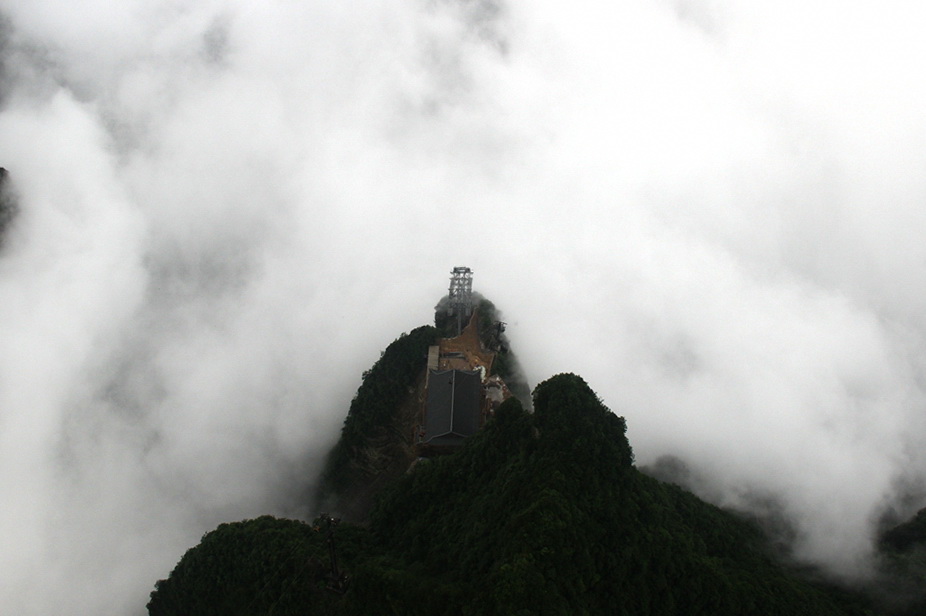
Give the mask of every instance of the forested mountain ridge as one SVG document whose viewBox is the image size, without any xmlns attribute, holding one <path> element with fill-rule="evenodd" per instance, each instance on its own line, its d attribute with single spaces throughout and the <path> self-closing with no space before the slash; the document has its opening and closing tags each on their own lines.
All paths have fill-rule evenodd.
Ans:
<svg viewBox="0 0 926 616">
<path fill-rule="evenodd" d="M 608 410 L 582 378 L 567 373 L 547 380 L 535 389 L 533 414 L 512 397 L 458 453 L 422 463 L 389 484 L 376 506 L 366 528 L 343 523 L 331 532 L 294 521 L 265 518 L 220 526 L 185 554 L 168 579 L 159 581 L 148 605 L 151 616 L 207 614 L 636 614 L 777 614 L 851 615 L 870 613 L 858 600 L 804 581 L 773 560 L 758 528 L 679 489 L 641 474 L 635 467 L 624 420 Z M 350 585 L 344 595 L 330 591 L 332 565 L 350 574 Z M 325 539 L 330 536 L 337 553 L 330 553 Z"/>
<path fill-rule="evenodd" d="M 560 373 L 537 386 L 526 403 L 524 394 L 506 400 L 487 423 L 454 454 L 416 461 L 408 429 L 422 400 L 428 347 L 457 329 L 438 304 L 434 326 L 419 327 L 391 342 L 364 377 L 322 473 L 316 503 L 344 521 L 323 514 L 312 523 L 268 517 L 221 525 L 183 556 L 168 578 L 157 582 L 148 607 L 151 616 L 346 614 L 493 614 L 760 615 L 871 615 L 909 616 L 924 613 L 923 593 L 926 513 L 885 533 L 881 542 L 884 574 L 862 592 L 848 592 L 785 565 L 758 523 L 706 503 L 677 485 L 643 474 L 635 466 L 624 419 L 610 411 L 581 376 Z M 528 391 L 492 304 L 481 298 L 474 316 L 482 343 L 498 352 L 493 365 L 518 391 Z"/>
<path fill-rule="evenodd" d="M 418 414 L 426 393 L 426 359 L 429 346 L 437 344 L 440 338 L 451 338 L 456 335 L 456 319 L 447 315 L 445 296 L 435 308 L 435 326 L 421 326 L 400 337 L 387 346 L 380 358 L 362 377 L 362 382 L 351 404 L 338 441 L 328 456 L 321 474 L 315 500 L 320 507 L 350 521 L 363 522 L 367 520 L 376 496 L 389 482 L 405 472 L 417 457 L 412 438 L 413 431 L 420 418 Z M 492 373 L 502 377 L 515 396 L 529 404 L 530 391 L 503 329 L 497 327 L 500 315 L 492 302 L 475 294 L 476 300 L 472 317 L 481 343 L 486 349 L 493 349 Z"/>
<path fill-rule="evenodd" d="M 377 493 L 388 481 L 403 474 L 415 457 L 411 441 L 411 427 L 415 422 L 415 414 L 424 392 L 424 368 L 428 349 L 439 337 L 438 329 L 428 326 L 423 326 L 402 335 L 388 346 L 372 367 L 362 375 L 362 382 L 351 404 L 338 441 L 328 456 L 321 474 L 315 500 L 323 507 L 353 521 L 365 521 Z"/>
<path fill-rule="evenodd" d="M 877 586 L 873 588 L 873 595 L 893 614 L 900 616 L 921 616 L 926 613 L 926 509 L 922 509 L 911 519 L 884 531 L 880 537 L 880 556 L 882 576 Z"/>
</svg>

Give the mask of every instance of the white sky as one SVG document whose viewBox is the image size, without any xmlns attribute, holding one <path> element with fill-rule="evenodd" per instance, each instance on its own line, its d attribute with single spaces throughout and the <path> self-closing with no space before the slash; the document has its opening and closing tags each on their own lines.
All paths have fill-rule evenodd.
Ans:
<svg viewBox="0 0 926 616">
<path fill-rule="evenodd" d="M 778 498 L 798 529 L 797 554 L 843 574 L 863 572 L 874 521 L 886 508 L 923 506 L 924 436 L 926 170 L 926 8 L 919 2 L 758 2 L 659 0 L 591 3 L 391 0 L 378 3 L 102 0 L 73 3 L 4 0 L 3 73 L 0 92 L 0 164 L 12 172 L 22 212 L 0 256 L 0 612 L 14 614 L 143 614 L 147 595 L 187 549 L 218 523 L 263 514 L 308 515 L 301 494 L 338 431 L 361 374 L 396 335 L 429 321 L 455 264 L 474 268 L 476 288 L 500 306 L 532 384 L 564 370 L 581 374 L 613 410 L 625 416 L 639 464 L 673 453 L 712 478 L 719 502 L 742 507 L 758 496 Z"/>
</svg>

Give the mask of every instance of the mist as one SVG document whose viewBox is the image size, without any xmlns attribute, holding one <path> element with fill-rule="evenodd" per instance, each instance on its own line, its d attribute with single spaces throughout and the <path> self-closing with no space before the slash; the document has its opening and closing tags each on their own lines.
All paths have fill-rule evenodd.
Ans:
<svg viewBox="0 0 926 616">
<path fill-rule="evenodd" d="M 133 0 L 114 5 L 96 0 L 75 4 L 0 1 L 0 166 L 7 168 L 19 211 L 0 244 L 0 612 L 20 614 L 144 614 L 148 594 L 187 549 L 219 522 L 263 515 L 312 516 L 311 490 L 320 461 L 334 441 L 361 375 L 397 335 L 429 321 L 454 265 L 474 268 L 474 287 L 505 312 L 509 336 L 532 384 L 564 370 L 582 375 L 612 410 L 626 417 L 638 465 L 673 454 L 710 481 L 702 495 L 736 509 L 770 498 L 792 525 L 795 557 L 850 579 L 870 574 L 873 533 L 882 514 L 909 514 L 926 504 L 926 385 L 926 288 L 923 284 L 926 178 L 926 42 L 917 30 L 925 11 L 918 3 L 779 2 L 772 5 L 666 0 L 521 6 L 488 0 L 354 3 Z"/>
</svg>

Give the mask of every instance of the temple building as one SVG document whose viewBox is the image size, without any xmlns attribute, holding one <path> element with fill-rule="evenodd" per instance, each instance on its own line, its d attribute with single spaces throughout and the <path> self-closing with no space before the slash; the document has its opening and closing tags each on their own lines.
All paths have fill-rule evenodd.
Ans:
<svg viewBox="0 0 926 616">
<path fill-rule="evenodd" d="M 454 370 L 430 370 L 428 378 L 428 384 L 424 431 L 420 443 L 425 446 L 435 448 L 456 447 L 462 444 L 463 439 L 474 434 L 481 427 L 483 418 L 482 407 L 482 380 L 480 371 Z"/>
</svg>

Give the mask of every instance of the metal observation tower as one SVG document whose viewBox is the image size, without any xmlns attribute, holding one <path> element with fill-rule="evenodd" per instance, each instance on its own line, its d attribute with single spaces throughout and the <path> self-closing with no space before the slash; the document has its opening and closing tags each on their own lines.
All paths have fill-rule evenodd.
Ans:
<svg viewBox="0 0 926 616">
<path fill-rule="evenodd" d="M 473 309 L 472 290 L 472 270 L 468 267 L 459 266 L 452 269 L 449 291 L 449 314 L 457 317 L 457 335 L 459 335 L 462 331 L 464 317 L 469 317 L 472 313 Z"/>
</svg>

